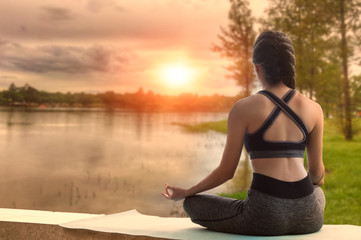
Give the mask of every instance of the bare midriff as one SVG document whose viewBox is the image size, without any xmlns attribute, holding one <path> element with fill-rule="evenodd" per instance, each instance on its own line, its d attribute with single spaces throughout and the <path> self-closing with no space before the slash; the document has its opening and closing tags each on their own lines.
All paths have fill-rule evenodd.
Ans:
<svg viewBox="0 0 361 240">
<path fill-rule="evenodd" d="M 290 182 L 299 181 L 307 176 L 307 172 L 304 166 L 304 158 L 258 158 L 252 160 L 252 165 L 254 172 L 261 174 L 280 180 Z"/>
</svg>

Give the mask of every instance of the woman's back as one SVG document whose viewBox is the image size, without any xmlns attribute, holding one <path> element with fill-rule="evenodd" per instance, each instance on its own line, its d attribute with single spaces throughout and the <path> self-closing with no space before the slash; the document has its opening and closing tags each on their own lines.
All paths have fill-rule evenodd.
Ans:
<svg viewBox="0 0 361 240">
<path fill-rule="evenodd" d="M 269 98 L 261 94 L 256 94 L 237 103 L 244 106 L 239 108 L 244 111 L 241 115 L 246 117 L 247 129 L 247 135 L 251 135 L 261 130 L 264 130 L 262 137 L 265 142 L 277 143 L 280 142 L 301 142 L 305 137 L 301 127 L 284 111 L 281 111 L 279 115 L 275 117 L 267 129 L 263 129 L 265 122 L 268 121 L 276 106 Z M 304 162 L 303 158 L 297 157 L 278 157 L 272 158 L 268 157 L 266 158 L 258 158 L 252 159 L 252 163 L 254 171 L 283 181 L 296 181 L 305 177 L 307 173 L 304 167 Z M 312 141 L 314 128 L 322 123 L 322 111 L 319 105 L 301 94 L 296 92 L 289 101 L 287 105 L 294 111 L 304 124 Z M 281 99 L 290 89 L 284 86 L 280 86 L 269 91 Z M 310 161 L 317 161 L 317 159 L 310 159 Z"/>
</svg>

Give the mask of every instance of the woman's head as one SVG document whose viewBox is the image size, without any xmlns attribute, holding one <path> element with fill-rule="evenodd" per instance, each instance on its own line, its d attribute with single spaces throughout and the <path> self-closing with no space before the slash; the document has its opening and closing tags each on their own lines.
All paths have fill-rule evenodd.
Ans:
<svg viewBox="0 0 361 240">
<path fill-rule="evenodd" d="M 295 60 L 294 51 L 291 40 L 282 32 L 271 31 L 267 31 L 260 34 L 257 39 L 253 47 L 253 64 L 261 66 L 265 80 L 268 84 L 272 86 L 276 85 L 281 82 L 282 82 L 287 86 L 294 89 L 295 87 Z"/>
</svg>

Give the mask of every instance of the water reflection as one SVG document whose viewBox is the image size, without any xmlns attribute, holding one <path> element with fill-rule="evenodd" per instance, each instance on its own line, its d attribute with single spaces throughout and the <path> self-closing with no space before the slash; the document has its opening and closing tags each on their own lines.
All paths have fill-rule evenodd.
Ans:
<svg viewBox="0 0 361 240">
<path fill-rule="evenodd" d="M 1 108 L 0 113 L 0 175 L 0 207 L 7 207 L 93 213 L 113 213 L 136 208 L 141 212 L 165 216 L 179 212 L 179 203 L 173 203 L 162 198 L 160 193 L 165 182 L 186 187 L 198 181 L 217 166 L 221 157 L 225 141 L 225 135 L 214 132 L 199 134 L 189 134 L 172 122 L 193 123 L 226 119 L 227 113 L 146 113 L 125 111 L 56 109 L 51 111 L 27 110 Z M 244 188 L 245 182 L 228 182 L 223 188 L 216 189 L 212 192 L 231 191 Z M 245 176 L 241 167 L 236 173 Z M 245 177 L 235 177 L 240 180 Z"/>
</svg>

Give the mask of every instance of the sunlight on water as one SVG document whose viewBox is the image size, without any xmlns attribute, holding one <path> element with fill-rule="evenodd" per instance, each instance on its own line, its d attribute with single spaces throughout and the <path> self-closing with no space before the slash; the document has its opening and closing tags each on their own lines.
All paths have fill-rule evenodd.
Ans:
<svg viewBox="0 0 361 240">
<path fill-rule="evenodd" d="M 212 131 L 200 134 L 187 133 L 179 126 L 171 124 L 175 122 L 186 123 L 197 123 L 225 119 L 228 113 L 142 113 L 126 111 L 55 111 L 33 111 L 17 109 L 13 110 L 2 108 L 0 112 L 0 175 L 0 207 L 95 213 L 113 213 L 136 208 L 141 212 L 166 216 L 178 211 L 179 206 L 163 198 L 160 194 L 165 183 L 188 187 L 205 176 L 219 163 L 225 142 L 226 136 Z M 228 191 L 244 187 L 235 181 L 213 191 L 213 192 Z"/>
</svg>

